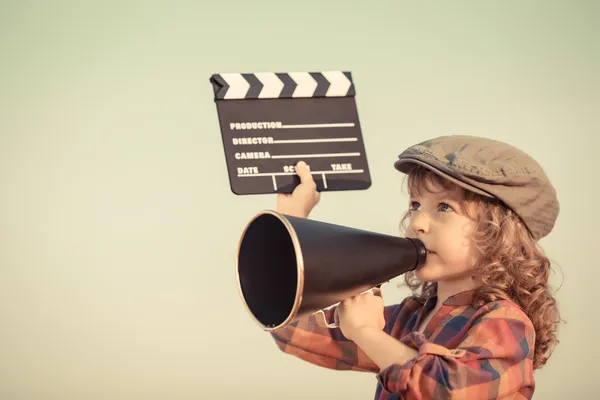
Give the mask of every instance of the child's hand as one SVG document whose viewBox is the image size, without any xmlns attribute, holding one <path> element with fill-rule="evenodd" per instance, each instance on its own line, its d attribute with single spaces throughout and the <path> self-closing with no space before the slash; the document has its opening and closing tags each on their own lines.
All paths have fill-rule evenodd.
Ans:
<svg viewBox="0 0 600 400">
<path fill-rule="evenodd" d="M 277 199 L 277 211 L 280 213 L 302 218 L 307 218 L 314 207 L 320 201 L 320 193 L 316 190 L 317 188 L 309 168 L 305 162 L 301 161 L 296 166 L 296 172 L 300 179 L 300 184 L 294 190 L 292 194 L 278 194 Z"/>
<path fill-rule="evenodd" d="M 382 331 L 385 325 L 384 310 L 384 305 L 383 298 L 370 293 L 366 293 L 351 298 L 344 301 L 336 308 L 336 316 L 338 320 L 338 324 L 344 336 L 351 340 L 358 331 L 364 328 L 374 328 Z"/>
</svg>

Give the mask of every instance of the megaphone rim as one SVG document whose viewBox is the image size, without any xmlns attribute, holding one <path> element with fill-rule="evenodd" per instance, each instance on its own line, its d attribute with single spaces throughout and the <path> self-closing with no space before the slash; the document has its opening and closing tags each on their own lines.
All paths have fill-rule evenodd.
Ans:
<svg viewBox="0 0 600 400">
<path fill-rule="evenodd" d="M 304 261 L 298 236 L 292 225 L 285 215 L 270 209 L 266 209 L 258 212 L 248 221 L 243 230 L 238 241 L 236 253 L 236 261 L 235 265 L 238 293 L 247 312 L 258 326 L 267 331 L 274 331 L 290 323 L 295 317 L 299 309 L 303 299 L 304 279 Z M 256 220 L 265 215 L 270 215 L 275 217 L 281 222 L 288 232 L 294 248 L 296 260 L 297 277 L 296 290 L 296 294 L 293 305 L 286 319 L 276 326 L 267 326 L 259 321 L 249 307 L 243 293 L 239 271 L 239 266 L 241 246 L 247 232 L 250 227 Z"/>
</svg>

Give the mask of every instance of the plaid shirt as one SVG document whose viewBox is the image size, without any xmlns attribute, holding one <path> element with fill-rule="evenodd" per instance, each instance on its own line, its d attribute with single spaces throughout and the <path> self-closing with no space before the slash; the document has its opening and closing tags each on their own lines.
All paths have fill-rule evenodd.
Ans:
<svg viewBox="0 0 600 400">
<path fill-rule="evenodd" d="M 532 323 L 518 306 L 507 300 L 503 300 L 487 304 L 477 309 L 471 306 L 472 290 L 448 298 L 426 327 L 423 334 L 417 332 L 421 322 L 436 303 L 436 295 L 424 302 L 413 296 L 406 298 L 401 304 L 385 307 L 384 313 L 386 322 L 384 331 L 420 353 L 416 358 L 403 364 L 396 364 L 382 370 L 353 342 L 344 337 L 339 328 L 329 329 L 320 327 L 312 315 L 271 333 L 278 347 L 284 352 L 321 367 L 338 370 L 348 370 L 375 373 L 378 379 L 375 400 L 413 399 L 530 399 L 534 393 L 533 362 L 535 335 Z M 333 310 L 327 310 L 326 317 L 332 322 Z"/>
</svg>

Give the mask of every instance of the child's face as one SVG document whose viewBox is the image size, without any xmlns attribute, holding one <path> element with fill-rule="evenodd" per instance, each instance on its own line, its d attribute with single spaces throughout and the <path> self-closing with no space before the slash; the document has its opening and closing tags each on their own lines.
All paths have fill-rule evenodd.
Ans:
<svg viewBox="0 0 600 400">
<path fill-rule="evenodd" d="M 420 239 L 430 252 L 424 265 L 415 271 L 417 278 L 423 281 L 433 282 L 448 281 L 458 281 L 469 279 L 473 273 L 473 267 L 477 259 L 476 249 L 471 238 L 476 228 L 476 222 L 467 214 L 462 205 L 462 191 L 457 187 L 451 190 L 446 190 L 438 187 L 431 191 L 424 191 L 420 194 L 411 196 L 409 207 L 410 207 L 409 222 L 407 236 Z"/>
</svg>

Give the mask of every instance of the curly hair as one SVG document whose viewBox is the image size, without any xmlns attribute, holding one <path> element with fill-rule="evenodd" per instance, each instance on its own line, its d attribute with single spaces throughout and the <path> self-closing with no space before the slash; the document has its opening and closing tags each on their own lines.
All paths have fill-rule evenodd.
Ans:
<svg viewBox="0 0 600 400">
<path fill-rule="evenodd" d="M 474 268 L 475 274 L 482 284 L 474 292 L 473 307 L 479 307 L 486 303 L 505 299 L 514 302 L 523 310 L 532 322 L 536 334 L 533 365 L 534 369 L 540 368 L 546 363 L 559 342 L 556 332 L 560 318 L 556 300 L 551 293 L 548 282 L 551 267 L 551 263 L 518 216 L 513 211 L 498 200 L 485 197 L 462 188 L 465 210 L 475 211 L 475 215 L 469 215 L 477 221 L 477 228 L 473 237 L 474 244 L 480 252 L 480 256 Z M 456 187 L 453 183 L 437 175 L 422 167 L 416 167 L 409 173 L 407 186 L 409 194 L 419 194 L 432 187 L 439 187 L 448 190 Z M 421 282 L 412 271 L 405 274 L 405 282 L 415 295 L 424 299 L 436 293 L 438 285 L 434 282 Z M 410 210 L 401 219 L 402 226 L 410 217 Z"/>
</svg>

